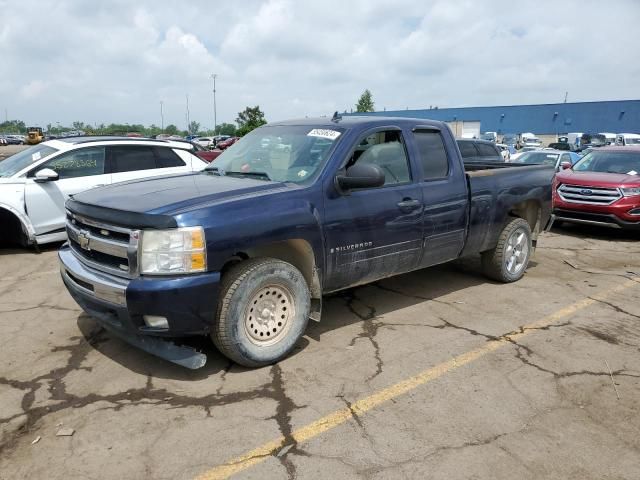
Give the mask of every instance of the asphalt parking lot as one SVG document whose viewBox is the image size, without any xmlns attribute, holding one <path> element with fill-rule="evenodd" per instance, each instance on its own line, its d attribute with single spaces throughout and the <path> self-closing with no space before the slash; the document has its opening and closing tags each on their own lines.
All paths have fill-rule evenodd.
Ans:
<svg viewBox="0 0 640 480">
<path fill-rule="evenodd" d="M 275 366 L 250 371 L 229 363 L 205 340 L 201 347 L 210 355 L 207 366 L 190 372 L 139 351 L 111 337 L 82 312 L 61 285 L 54 246 L 40 254 L 19 250 L 0 250 L 0 478 L 158 478 L 317 478 L 577 479 L 640 478 L 640 248 L 638 235 L 568 226 L 544 235 L 525 278 L 507 286 L 486 281 L 475 264 L 448 265 L 403 275 L 327 297 L 321 323 L 312 323 L 294 355 Z M 63 429 L 73 429 L 72 436 L 56 436 Z"/>
</svg>

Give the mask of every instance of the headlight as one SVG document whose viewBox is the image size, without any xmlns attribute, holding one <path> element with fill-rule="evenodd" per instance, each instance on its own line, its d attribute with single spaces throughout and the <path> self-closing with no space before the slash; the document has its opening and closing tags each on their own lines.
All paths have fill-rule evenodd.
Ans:
<svg viewBox="0 0 640 480">
<path fill-rule="evenodd" d="M 630 187 L 628 188 L 622 188 L 620 189 L 622 193 L 625 197 L 635 196 L 639 196 L 640 194 L 640 187 Z"/>
<path fill-rule="evenodd" d="M 206 245 L 203 227 L 184 227 L 167 230 L 146 230 L 141 232 L 140 247 L 141 254 L 140 259 L 140 273 L 145 274 L 155 274 L 159 275 L 166 274 L 194 273 L 206 271 Z"/>
</svg>

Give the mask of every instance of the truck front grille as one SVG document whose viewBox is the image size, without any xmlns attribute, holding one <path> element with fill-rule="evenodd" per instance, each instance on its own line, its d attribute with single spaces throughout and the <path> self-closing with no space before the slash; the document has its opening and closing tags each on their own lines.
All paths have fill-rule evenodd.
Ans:
<svg viewBox="0 0 640 480">
<path fill-rule="evenodd" d="M 108 273 L 124 277 L 131 278 L 138 275 L 138 245 L 139 231 L 105 224 L 67 211 L 67 219 L 66 228 L 70 246 L 77 258 L 89 267 Z"/>
<path fill-rule="evenodd" d="M 560 196 L 565 202 L 574 203 L 600 205 L 609 205 L 622 198 L 622 195 L 617 188 L 609 188 L 585 186 L 563 184 L 557 189 Z"/>
</svg>

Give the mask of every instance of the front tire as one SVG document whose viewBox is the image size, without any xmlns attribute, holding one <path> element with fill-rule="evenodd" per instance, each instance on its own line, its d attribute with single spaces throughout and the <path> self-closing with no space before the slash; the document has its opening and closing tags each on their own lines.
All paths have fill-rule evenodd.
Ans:
<svg viewBox="0 0 640 480">
<path fill-rule="evenodd" d="M 238 364 L 249 367 L 258 367 L 274 363 L 287 356 L 292 350 L 304 332 L 308 322 L 311 300 L 309 288 L 302 274 L 292 264 L 272 258 L 258 258 L 241 262 L 232 268 L 223 278 L 216 322 L 211 336 L 214 343 L 220 352 Z"/>
<path fill-rule="evenodd" d="M 482 266 L 484 274 L 488 277 L 494 280 L 505 283 L 515 282 L 523 276 L 527 268 L 532 251 L 532 247 L 531 230 L 529 225 L 524 219 L 518 218 L 513 218 L 506 224 L 499 237 L 498 242 L 495 248 L 489 251 L 482 253 Z"/>
</svg>

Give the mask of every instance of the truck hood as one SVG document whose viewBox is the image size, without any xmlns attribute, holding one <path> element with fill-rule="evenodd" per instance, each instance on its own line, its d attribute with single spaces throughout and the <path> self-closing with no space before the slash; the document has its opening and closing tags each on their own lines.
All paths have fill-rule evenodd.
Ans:
<svg viewBox="0 0 640 480">
<path fill-rule="evenodd" d="M 289 188 L 288 184 L 253 179 L 222 176 L 205 173 L 190 173 L 183 175 L 173 175 L 119 183 L 82 192 L 73 197 L 77 202 L 116 210 L 139 213 L 170 215 L 178 214 L 195 206 L 208 205 L 250 196 L 255 197 Z"/>
<path fill-rule="evenodd" d="M 557 174 L 557 180 L 562 183 L 568 183 L 583 186 L 606 187 L 633 186 L 640 186 L 640 175 L 631 175 L 614 173 L 600 172 L 578 172 L 571 170 L 565 170 Z"/>
</svg>

